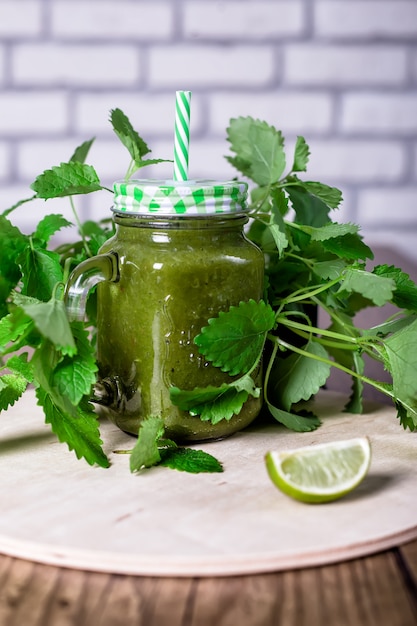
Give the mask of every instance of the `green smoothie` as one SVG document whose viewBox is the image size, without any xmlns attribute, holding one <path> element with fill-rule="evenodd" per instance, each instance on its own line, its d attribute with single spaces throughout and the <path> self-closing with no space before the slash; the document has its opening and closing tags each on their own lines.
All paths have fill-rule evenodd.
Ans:
<svg viewBox="0 0 417 626">
<path fill-rule="evenodd" d="M 210 319 L 242 301 L 261 299 L 263 291 L 264 261 L 262 252 L 244 237 L 243 227 L 248 218 L 241 214 L 194 216 L 135 216 L 116 213 L 117 234 L 102 247 L 101 253 L 114 251 L 119 257 L 120 282 L 103 282 L 98 285 L 98 358 L 101 379 L 117 388 L 119 397 L 111 406 L 104 407 L 105 414 L 123 430 L 137 434 L 140 420 L 149 415 L 163 416 L 166 427 L 165 435 L 177 441 L 205 440 L 226 436 L 248 425 L 258 415 L 262 399 L 250 397 L 238 415 L 214 425 L 200 420 L 172 405 L 170 399 L 170 387 L 175 386 L 185 390 L 230 382 L 231 377 L 206 361 L 193 341 Z"/>
</svg>

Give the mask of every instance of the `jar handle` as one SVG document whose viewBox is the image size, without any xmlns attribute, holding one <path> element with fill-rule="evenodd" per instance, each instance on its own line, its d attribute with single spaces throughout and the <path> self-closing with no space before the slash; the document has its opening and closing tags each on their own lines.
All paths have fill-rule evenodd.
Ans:
<svg viewBox="0 0 417 626">
<path fill-rule="evenodd" d="M 94 256 L 82 262 L 74 269 L 70 275 L 66 285 L 64 302 L 66 306 L 67 314 L 70 321 L 83 321 L 85 317 L 86 304 L 88 295 L 91 289 L 100 282 L 118 282 L 120 278 L 119 271 L 119 260 L 116 252 L 111 252 Z"/>
</svg>

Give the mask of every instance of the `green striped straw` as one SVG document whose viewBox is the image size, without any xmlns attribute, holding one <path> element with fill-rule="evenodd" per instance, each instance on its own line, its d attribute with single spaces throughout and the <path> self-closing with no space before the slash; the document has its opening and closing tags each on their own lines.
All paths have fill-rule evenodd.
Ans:
<svg viewBox="0 0 417 626">
<path fill-rule="evenodd" d="M 174 180 L 179 181 L 184 181 L 188 179 L 188 164 L 189 142 L 190 109 L 191 91 L 176 91 L 175 127 L 174 148 Z"/>
</svg>

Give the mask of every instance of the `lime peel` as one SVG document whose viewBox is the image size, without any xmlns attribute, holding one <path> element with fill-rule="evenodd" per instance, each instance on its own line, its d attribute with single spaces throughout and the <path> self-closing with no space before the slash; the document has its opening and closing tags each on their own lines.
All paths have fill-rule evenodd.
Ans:
<svg viewBox="0 0 417 626">
<path fill-rule="evenodd" d="M 371 460 L 371 446 L 368 437 L 350 439 L 313 445 L 286 451 L 268 451 L 265 456 L 266 469 L 273 483 L 285 494 L 303 502 L 312 503 L 323 503 L 338 499 L 350 492 L 359 485 L 366 475 L 369 469 Z"/>
</svg>

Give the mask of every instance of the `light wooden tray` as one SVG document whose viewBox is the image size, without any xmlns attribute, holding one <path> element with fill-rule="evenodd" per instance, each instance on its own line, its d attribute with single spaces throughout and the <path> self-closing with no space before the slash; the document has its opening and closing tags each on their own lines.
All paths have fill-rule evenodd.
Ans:
<svg viewBox="0 0 417 626">
<path fill-rule="evenodd" d="M 378 407 L 361 416 L 342 413 L 344 397 L 330 392 L 319 393 L 315 408 L 323 419 L 323 424 L 316 432 L 297 434 L 277 425 L 253 428 L 225 440 L 196 446 L 213 454 L 224 464 L 225 473 L 193 475 L 159 467 L 134 475 L 129 473 L 129 456 L 112 454 L 115 449 L 132 448 L 135 440 L 107 422 L 102 423 L 102 434 L 112 465 L 110 469 L 90 467 L 59 443 L 44 424 L 43 412 L 36 406 L 34 395 L 28 392 L 13 408 L 1 416 L 0 443 L 0 552 L 10 555 L 61 566 L 117 573 L 165 576 L 203 576 L 245 574 L 311 566 L 347 559 L 385 549 L 417 537 L 417 434 L 406 432 L 399 425 L 392 407 Z M 363 435 L 370 437 L 373 453 L 371 469 L 364 482 L 347 497 L 327 505 L 308 505 L 294 501 L 277 490 L 267 476 L 263 456 L 268 449 L 287 449 L 320 442 L 343 439 Z"/>
</svg>

